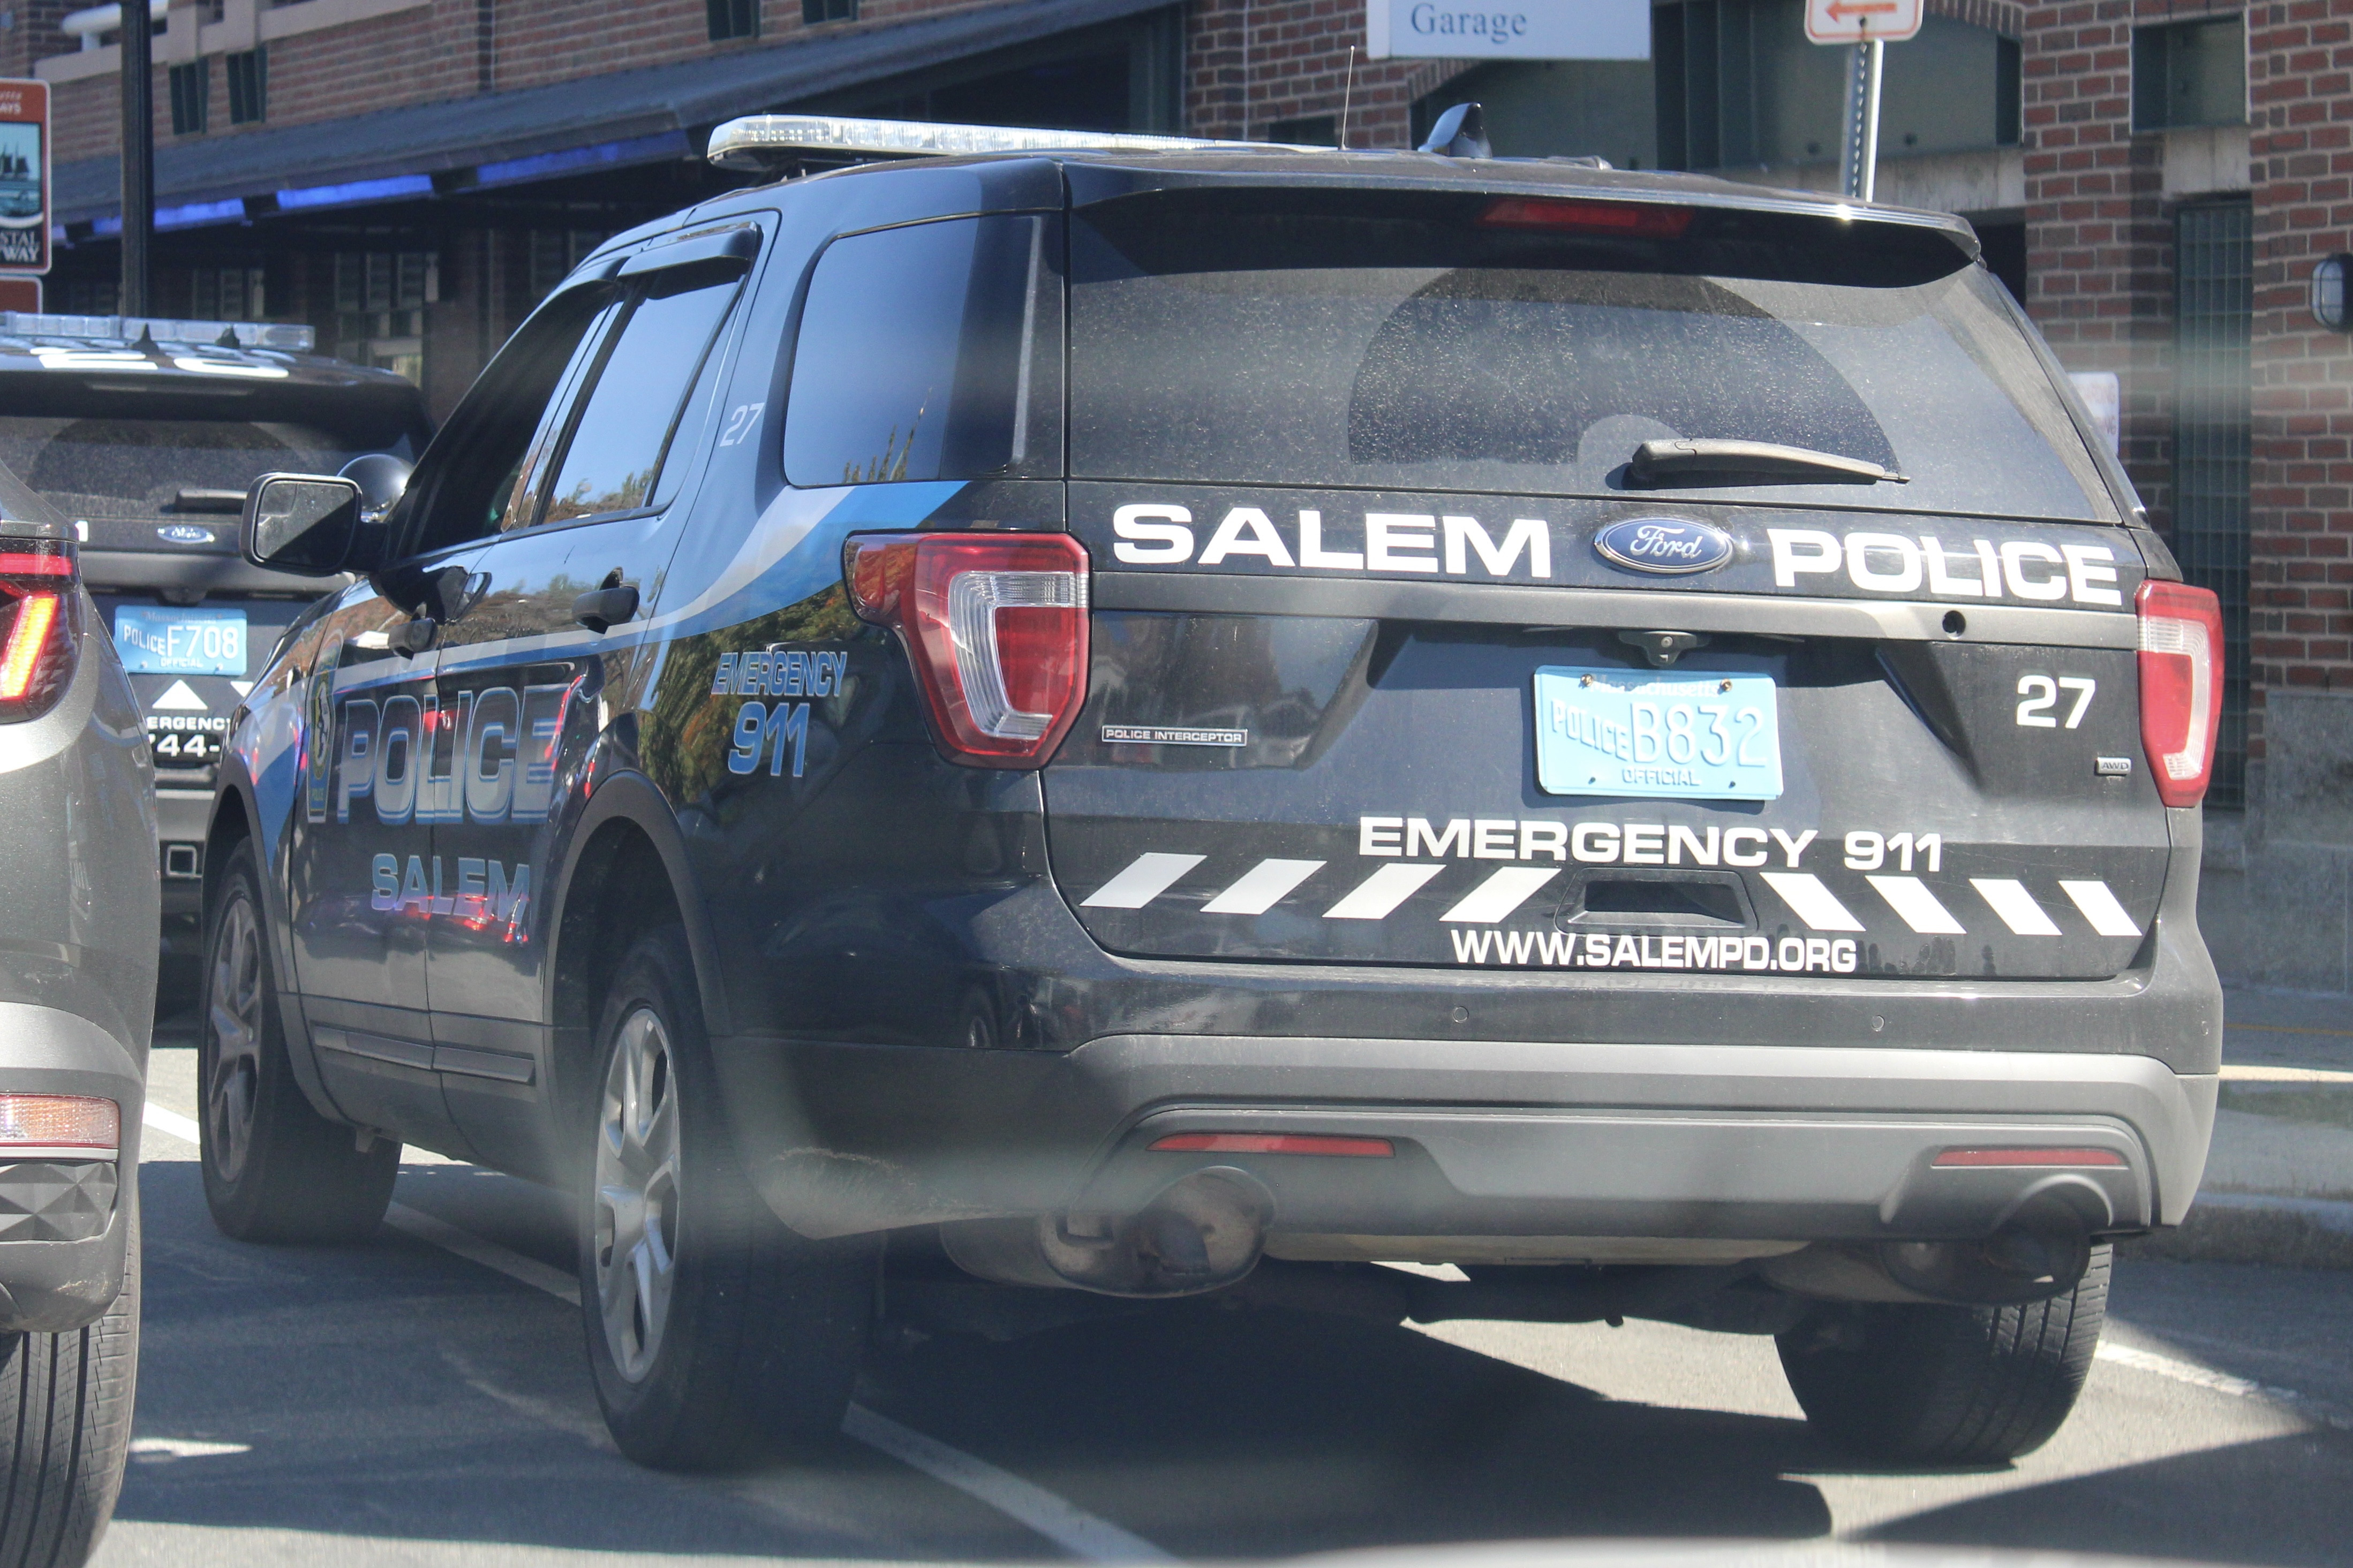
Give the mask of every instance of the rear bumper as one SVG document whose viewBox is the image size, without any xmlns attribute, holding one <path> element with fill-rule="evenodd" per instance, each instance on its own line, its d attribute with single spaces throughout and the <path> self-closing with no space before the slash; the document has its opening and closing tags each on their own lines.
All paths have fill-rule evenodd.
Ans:
<svg viewBox="0 0 2353 1568">
<path fill-rule="evenodd" d="M 721 1056 L 754 1177 L 779 1217 L 807 1235 L 839 1235 L 958 1218 L 1076 1213 L 1134 1214 L 1186 1173 L 1210 1164 L 1246 1168 L 1275 1196 L 1271 1247 L 1287 1237 L 1744 1238 L 1770 1241 L 1951 1239 L 1987 1236 L 2029 1198 L 2056 1187 L 2097 1233 L 2178 1223 L 2194 1195 L 2211 1133 L 2219 1079 L 2179 1074 L 2148 1056 L 1985 1050 L 1121 1035 L 1060 1055 L 807 1045 L 782 1047 L 792 1067 L 782 1078 L 758 1068 L 779 1047 L 723 1046 Z M 1154 1152 L 1148 1145 L 1170 1132 L 1203 1131 L 1335 1133 L 1391 1141 L 1389 1159 Z M 1936 1169 L 1932 1160 L 1952 1147 L 2060 1147 L 2112 1151 L 2122 1164 L 2062 1173 L 2043 1168 Z"/>
<path fill-rule="evenodd" d="M 99 1026 L 73 1013 L 28 1004 L 0 1003 L 0 1093 L 58 1094 L 111 1098 L 121 1107 L 121 1146 L 111 1160 L 95 1160 L 84 1152 L 29 1153 L 0 1162 L 0 1331 L 67 1331 L 96 1321 L 119 1294 L 125 1276 L 129 1208 L 134 1201 L 143 1100 L 143 1072 L 129 1049 Z"/>
</svg>

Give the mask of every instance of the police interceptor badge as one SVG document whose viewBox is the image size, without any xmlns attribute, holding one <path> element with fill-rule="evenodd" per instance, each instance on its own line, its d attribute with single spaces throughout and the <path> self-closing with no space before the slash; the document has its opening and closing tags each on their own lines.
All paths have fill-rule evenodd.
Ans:
<svg viewBox="0 0 2353 1568">
<path fill-rule="evenodd" d="M 1689 521 L 1651 518 L 1622 521 L 1601 529 L 1593 539 L 1596 552 L 1614 566 L 1655 574 L 1691 574 L 1713 570 L 1729 562 L 1736 549 L 1731 536 L 1709 524 Z"/>
</svg>

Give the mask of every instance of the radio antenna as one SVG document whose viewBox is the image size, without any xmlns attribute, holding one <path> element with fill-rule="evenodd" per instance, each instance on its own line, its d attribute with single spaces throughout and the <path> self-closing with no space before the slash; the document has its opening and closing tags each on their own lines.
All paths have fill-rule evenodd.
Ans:
<svg viewBox="0 0 2353 1568">
<path fill-rule="evenodd" d="M 1344 83 L 1344 99 L 1339 123 L 1338 146 L 1342 151 L 1348 148 L 1348 123 L 1353 85 L 1354 68 L 1356 56 L 1356 47 L 1351 44 Z"/>
</svg>

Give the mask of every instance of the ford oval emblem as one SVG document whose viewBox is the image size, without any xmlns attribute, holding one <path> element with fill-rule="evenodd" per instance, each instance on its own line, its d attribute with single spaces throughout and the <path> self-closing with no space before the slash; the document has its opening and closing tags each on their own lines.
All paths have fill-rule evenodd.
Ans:
<svg viewBox="0 0 2353 1568">
<path fill-rule="evenodd" d="M 159 537 L 169 542 L 190 545 L 210 544 L 215 542 L 216 536 L 212 530 L 187 524 L 160 525 L 157 530 Z"/>
<path fill-rule="evenodd" d="M 1606 560 L 1620 568 L 1657 574 L 1689 574 L 1713 570 L 1731 559 L 1736 548 L 1733 538 L 1721 530 L 1704 522 L 1666 519 L 1638 519 L 1620 521 L 1603 528 L 1595 537 L 1595 549 Z"/>
</svg>

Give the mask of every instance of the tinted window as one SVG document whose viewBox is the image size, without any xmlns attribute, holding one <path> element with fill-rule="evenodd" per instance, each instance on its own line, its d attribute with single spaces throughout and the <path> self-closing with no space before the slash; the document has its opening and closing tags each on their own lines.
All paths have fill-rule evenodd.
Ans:
<svg viewBox="0 0 2353 1568">
<path fill-rule="evenodd" d="M 1059 246 L 1054 219 L 1022 215 L 942 221 L 845 237 L 827 248 L 811 280 L 795 353 L 786 437 L 786 476 L 797 485 L 1060 474 L 1061 462 Z"/>
<path fill-rule="evenodd" d="M 544 521 L 646 508 L 686 396 L 738 289 L 738 275 L 714 279 L 706 268 L 684 268 L 653 274 L 649 286 L 629 305 L 565 448 L 565 458 L 548 495 Z"/>
<path fill-rule="evenodd" d="M 2091 456 L 1989 279 L 1974 267 L 1884 287 L 1562 265 L 1532 244 L 1424 224 L 1347 225 L 1308 218 L 1235 216 L 1216 226 L 1076 225 L 1071 260 L 1071 474 L 1100 478 L 1611 494 L 1641 441 L 1679 437 L 1758 440 L 1828 451 L 1894 467 L 1913 482 L 1873 487 L 1866 504 L 1908 510 L 2105 519 L 2114 514 Z M 1852 486 L 1749 484 L 1693 492 L 1715 500 L 1864 500 Z"/>
<path fill-rule="evenodd" d="M 151 519 L 178 510 L 184 491 L 244 492 L 260 474 L 272 471 L 333 474 L 353 458 L 373 450 L 413 458 L 407 432 L 389 420 L 375 428 L 324 429 L 311 424 L 255 421 L 125 418 L 0 417 L 0 461 L 69 516 L 88 519 Z"/>
</svg>

